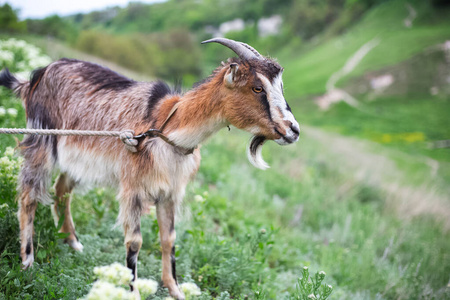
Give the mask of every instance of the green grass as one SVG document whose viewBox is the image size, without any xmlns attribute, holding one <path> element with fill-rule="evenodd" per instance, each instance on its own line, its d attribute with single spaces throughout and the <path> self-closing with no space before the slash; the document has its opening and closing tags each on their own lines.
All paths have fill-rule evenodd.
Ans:
<svg viewBox="0 0 450 300">
<path fill-rule="evenodd" d="M 379 39 L 380 43 L 364 57 L 355 69 L 336 84 L 340 87 L 344 87 L 371 71 L 384 70 L 391 73 L 390 68 L 403 68 L 406 72 L 410 71 L 404 63 L 415 59 L 423 60 L 410 76 L 418 83 L 429 82 L 431 86 L 437 67 L 434 63 L 427 62 L 424 57 L 427 50 L 446 41 L 450 35 L 450 20 L 444 17 L 449 11 L 433 11 L 425 1 L 404 1 L 400 0 L 386 2 L 372 9 L 354 26 L 345 33 L 302 51 L 298 48 L 291 48 L 280 52 L 279 62 L 286 67 L 284 74 L 285 94 L 300 123 L 312 125 L 343 134 L 377 142 L 414 156 L 414 161 L 423 161 L 412 168 L 396 156 L 391 157 L 405 168 L 414 171 L 410 174 L 422 174 L 428 169 L 427 158 L 435 160 L 440 164 L 438 176 L 448 183 L 450 179 L 450 152 L 446 149 L 429 149 L 429 142 L 450 139 L 450 123 L 448 116 L 450 105 L 448 93 L 437 97 L 430 96 L 429 89 L 414 90 L 414 82 L 410 82 L 412 91 L 408 94 L 398 94 L 381 96 L 372 102 L 367 100 L 368 95 L 354 95 L 361 103 L 358 109 L 342 104 L 334 105 L 329 111 L 323 112 L 313 103 L 314 98 L 326 92 L 325 85 L 332 74 L 342 68 L 348 59 L 365 43 L 375 38 Z M 406 28 L 402 23 L 407 14 L 406 6 L 408 2 L 416 9 L 418 15 L 411 28 Z"/>
<path fill-rule="evenodd" d="M 308 123 L 317 126 L 321 126 L 345 134 L 351 134 L 384 144 L 391 144 L 399 146 L 405 145 L 412 145 L 411 150 L 414 153 L 426 154 L 432 157 L 436 155 L 437 159 L 450 161 L 450 157 L 445 155 L 439 156 L 439 150 L 431 150 L 426 147 L 426 141 L 443 140 L 450 136 L 450 123 L 447 113 L 450 109 L 450 99 L 432 99 L 411 95 L 410 97 L 386 96 L 370 102 L 365 102 L 360 110 L 351 107 L 344 103 L 337 104 L 332 110 L 322 111 L 310 115 L 300 113 L 301 118 Z"/>
<path fill-rule="evenodd" d="M 305 265 L 313 272 L 324 270 L 327 274 L 325 282 L 335 288 L 329 299 L 450 299 L 449 279 L 450 269 L 450 238 L 446 221 L 441 218 L 448 208 L 447 190 L 448 150 L 426 150 L 426 141 L 448 137 L 448 99 L 431 99 L 420 95 L 386 96 L 374 102 L 364 102 L 359 110 L 340 104 L 325 112 L 319 112 L 306 97 L 324 92 L 326 80 L 363 44 L 377 35 L 382 41 L 341 84 L 367 71 L 398 63 L 449 36 L 443 20 L 433 25 L 426 15 L 425 5 L 415 27 L 409 31 L 396 23 L 403 18 L 405 1 L 382 4 L 363 19 L 360 24 L 346 33 L 298 56 L 293 54 L 280 57 L 281 64 L 285 66 L 286 95 L 299 121 L 342 134 L 355 136 L 377 143 L 368 143 L 325 133 L 321 139 L 307 126 L 296 146 L 282 147 L 270 142 L 264 148 L 263 155 L 272 167 L 266 171 L 255 170 L 247 161 L 245 153 L 249 135 L 236 130 L 222 131 L 202 147 L 202 164 L 196 179 L 188 187 L 185 203 L 177 227 L 176 255 L 179 282 L 193 281 L 202 289 L 201 299 L 291 299 L 297 296 L 296 284 Z M 99 189 L 77 194 L 73 202 L 72 211 L 78 234 L 85 247 L 83 253 L 74 252 L 64 243 L 54 226 L 49 208 L 39 205 L 35 223 L 35 265 L 31 270 L 21 271 L 20 267 L 16 193 L 17 162 L 13 168 L 0 167 L 0 299 L 76 299 L 86 295 L 95 279 L 92 270 L 96 266 L 125 261 L 125 250 L 121 228 L 112 229 L 119 209 L 114 191 Z M 139 257 L 138 272 L 140 277 L 160 280 L 161 258 L 157 222 L 148 215 L 142 222 L 143 246 Z M 0 127 L 25 127 L 25 113 L 19 102 L 1 89 L 0 106 L 18 109 L 18 117 L 0 116 Z M 428 209 L 435 192 L 441 197 L 437 210 L 413 214 L 404 209 L 405 203 Z M 432 178 L 423 157 L 431 157 L 442 163 L 437 177 Z M 15 146 L 16 142 L 12 136 L 0 135 L 0 158 L 7 146 Z M 391 163 L 389 168 L 376 169 L 377 161 L 369 161 L 378 156 Z M 335 137 L 353 152 L 344 156 L 331 137 Z M 369 165 L 354 166 L 362 154 L 368 154 Z M 168 292 L 161 287 L 153 299 L 164 299 Z M 380 176 L 378 180 L 358 175 L 363 171 Z M 424 198 L 414 197 L 413 191 L 424 187 Z M 389 184 L 399 185 L 398 191 L 392 191 Z M 202 195 L 204 202 L 195 201 L 195 195 Z M 419 132 L 424 135 L 404 135 Z"/>
<path fill-rule="evenodd" d="M 282 65 L 287 66 L 284 74 L 285 96 L 293 102 L 303 96 L 324 93 L 327 80 L 332 74 L 342 68 L 350 56 L 366 43 L 377 37 L 381 42 L 361 62 L 349 76 L 359 76 L 369 70 L 374 70 L 403 61 L 433 45 L 445 42 L 450 35 L 450 23 L 447 19 L 436 24 L 426 18 L 431 14 L 428 4 L 418 1 L 412 3 L 418 12 L 418 20 L 411 29 L 403 27 L 403 19 L 408 15 L 405 6 L 407 1 L 401 0 L 397 1 L 389 1 L 369 11 L 358 24 L 352 27 L 342 35 L 331 39 L 303 53 L 298 48 L 292 49 L 290 53 L 283 51 L 282 56 L 278 57 Z M 424 20 L 420 21 L 423 15 Z"/>
<path fill-rule="evenodd" d="M 239 299 L 258 290 L 263 291 L 268 299 L 284 299 L 294 293 L 296 280 L 301 274 L 301 266 L 308 266 L 313 270 L 323 270 L 327 272 L 326 282 L 336 287 L 330 299 L 372 297 L 380 293 L 385 298 L 418 298 L 428 291 L 437 299 L 444 297 L 450 269 L 450 237 L 429 217 L 417 217 L 409 221 L 400 220 L 392 211 L 386 211 L 383 191 L 369 185 L 353 181 L 351 175 L 338 172 L 334 162 L 317 155 L 318 144 L 310 139 L 302 140 L 302 145 L 281 149 L 276 145 L 268 145 L 264 154 L 274 168 L 264 172 L 252 168 L 244 157 L 247 135 L 223 131 L 203 148 L 204 160 L 197 179 L 189 186 L 183 216 L 177 226 L 177 269 L 182 281 L 194 280 L 206 295 L 216 296 L 226 291 Z M 71 299 L 85 294 L 93 280 L 92 270 L 94 266 L 124 261 L 125 253 L 121 231 L 112 229 L 118 209 L 112 193 L 99 190 L 77 196 L 73 203 L 74 220 L 85 250 L 82 254 L 73 252 L 57 238 L 48 207 L 39 206 L 35 234 L 41 238 L 38 249 L 46 250 L 45 256 L 37 260 L 34 269 L 26 272 L 19 271 L 18 225 L 14 214 L 16 207 L 12 199 L 1 199 L 11 207 L 1 222 L 1 228 L 11 242 L 1 249 L 3 254 L 0 270 L 4 279 L 0 293 L 14 297 L 52 297 L 51 293 Z M 160 254 L 156 221 L 148 217 L 143 220 L 142 228 L 144 243 L 140 256 L 139 273 L 142 277 L 158 279 L 160 275 Z M 198 193 L 207 200 L 202 203 L 193 200 Z M 12 189 L 16 183 L 1 181 Z M 295 163 L 291 160 L 295 153 L 299 156 Z M 287 163 L 293 164 L 291 168 L 281 168 Z M 166 294 L 161 289 L 158 298 Z M 301 218 L 295 217 L 302 210 Z M 342 189 L 350 183 L 350 188 Z"/>
</svg>

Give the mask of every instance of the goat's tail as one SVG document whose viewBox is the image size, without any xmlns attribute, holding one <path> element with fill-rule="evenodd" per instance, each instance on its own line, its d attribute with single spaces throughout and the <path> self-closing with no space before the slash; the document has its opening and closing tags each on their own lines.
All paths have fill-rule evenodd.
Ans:
<svg viewBox="0 0 450 300">
<path fill-rule="evenodd" d="M 13 74 L 12 75 L 7 67 L 0 72 L 0 85 L 3 86 L 7 87 L 9 89 L 13 90 L 19 86 L 20 84 L 20 82 Z"/>
<path fill-rule="evenodd" d="M 25 98 L 24 91 L 27 91 L 26 86 L 30 85 L 29 84 L 29 81 L 25 81 L 21 80 L 16 77 L 10 72 L 8 68 L 4 68 L 0 73 L 0 85 L 12 90 L 15 94 L 23 99 Z"/>
</svg>

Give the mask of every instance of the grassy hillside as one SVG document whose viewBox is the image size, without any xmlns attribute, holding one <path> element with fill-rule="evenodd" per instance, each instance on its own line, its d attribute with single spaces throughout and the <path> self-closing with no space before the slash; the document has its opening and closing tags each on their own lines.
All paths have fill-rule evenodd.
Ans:
<svg viewBox="0 0 450 300">
<path fill-rule="evenodd" d="M 312 273 L 326 271 L 325 283 L 334 286 L 330 299 L 449 299 L 450 245 L 449 153 L 447 149 L 427 150 L 426 146 L 429 141 L 449 138 L 448 113 L 450 107 L 448 95 L 432 97 L 424 87 L 405 94 L 395 87 L 371 101 L 370 92 L 358 93 L 354 92 L 368 74 L 412 70 L 415 78 L 430 76 L 422 66 L 430 66 L 422 57 L 429 47 L 443 42 L 450 37 L 449 21 L 432 11 L 423 1 L 410 2 L 419 13 L 411 28 L 404 27 L 402 21 L 408 14 L 404 0 L 387 2 L 369 11 L 356 26 L 350 28 L 342 35 L 329 40 L 326 35 L 307 45 L 288 44 L 276 56 L 285 68 L 284 81 L 286 96 L 301 126 L 301 139 L 296 145 L 281 147 L 271 142 L 264 146 L 263 155 L 272 168 L 265 171 L 256 170 L 247 162 L 245 153 L 249 135 L 234 129 L 221 131 L 202 147 L 202 164 L 197 177 L 189 186 L 177 229 L 176 253 L 179 282 L 195 282 L 203 292 L 197 299 L 303 299 L 310 295 L 297 291 L 296 284 L 305 265 Z M 63 241 L 54 226 L 49 208 L 39 205 L 35 223 L 35 264 L 32 270 L 20 271 L 16 193 L 17 179 L 20 160 L 7 146 L 16 146 L 13 136 L 0 135 L 0 269 L 0 299 L 76 299 L 85 296 L 96 279 L 93 267 L 125 261 L 122 230 L 113 228 L 118 211 L 114 190 L 100 188 L 88 191 L 78 191 L 71 207 L 78 235 L 85 248 L 83 253 L 73 252 Z M 376 37 L 381 41 L 348 76 L 336 84 L 355 94 L 360 105 L 356 108 L 340 102 L 327 111 L 319 111 L 312 98 L 325 92 L 325 83 L 361 46 Z M 158 237 L 158 226 L 153 214 L 143 218 L 141 229 L 144 242 L 139 258 L 139 276 L 159 281 L 161 252 Z M 0 127 L 25 127 L 25 111 L 7 90 L 0 89 Z M 56 56 L 81 55 L 59 46 Z M 161 287 L 152 299 L 165 299 L 168 291 Z M 20 57 L 8 66 L 20 72 Z M 47 41 L 33 40 L 43 46 Z M 222 49 L 224 56 L 231 54 Z"/>
<path fill-rule="evenodd" d="M 438 172 L 447 182 L 450 178 L 450 152 L 446 149 L 429 149 L 429 143 L 438 140 L 450 139 L 450 122 L 447 115 L 450 110 L 450 95 L 446 89 L 445 76 L 449 76 L 447 71 L 440 75 L 439 70 L 450 70 L 443 51 L 438 49 L 450 36 L 450 24 L 447 11 L 440 12 L 432 11 L 426 2 L 391 1 L 374 8 L 362 18 L 361 22 L 351 28 L 344 34 L 303 52 L 296 53 L 297 49 L 283 50 L 279 58 L 280 62 L 287 67 L 284 76 L 286 97 L 294 108 L 299 121 L 328 129 L 337 132 L 370 140 L 400 149 L 414 155 L 429 157 L 441 163 Z M 389 93 L 378 95 L 374 101 L 370 91 L 354 93 L 360 105 L 356 108 L 343 103 L 332 106 L 328 111 L 321 111 L 313 102 L 316 97 L 326 92 L 326 83 L 333 73 L 338 71 L 357 50 L 372 39 L 376 39 L 380 42 L 364 57 L 354 70 L 337 82 L 337 86 L 355 92 L 363 79 L 373 74 L 377 75 L 394 73 L 396 81 Z M 408 15 L 406 3 L 412 4 L 418 14 L 411 28 L 404 27 L 404 20 Z M 442 86 L 440 95 L 430 95 L 430 89 L 434 86 Z M 402 74 L 406 74 L 409 79 L 401 81 Z M 433 56 L 439 55 L 439 64 Z M 422 168 L 428 168 L 425 162 Z"/>
<path fill-rule="evenodd" d="M 288 64 L 284 76 L 287 97 L 293 99 L 308 95 L 312 95 L 325 92 L 325 85 L 328 78 L 342 67 L 350 56 L 366 43 L 377 37 L 380 41 L 379 45 L 372 50 L 349 76 L 359 76 L 368 71 L 399 63 L 423 51 L 427 48 L 446 41 L 450 36 L 450 20 L 443 18 L 439 18 L 435 11 L 430 11 L 429 4 L 423 1 L 410 2 L 412 1 L 397 0 L 399 1 L 389 1 L 376 7 L 368 12 L 359 23 L 349 28 L 347 32 L 315 47 L 305 52 L 300 52 L 296 49 L 284 50 L 278 58 L 281 63 Z M 408 15 L 405 3 L 413 3 L 419 17 L 413 22 L 412 28 L 408 28 L 403 25 L 403 21 Z"/>
<path fill-rule="evenodd" d="M 356 173 L 349 163 L 354 157 L 344 159 L 331 150 L 323 151 L 329 144 L 308 133 L 297 146 L 280 149 L 276 144 L 269 144 L 263 153 L 273 168 L 264 172 L 252 168 L 246 160 L 244 151 L 249 136 L 233 130 L 222 132 L 203 147 L 203 163 L 196 180 L 189 186 L 183 213 L 177 227 L 177 267 L 180 282 L 192 281 L 201 287 L 204 300 L 228 293 L 234 298 L 245 299 L 247 294 L 253 300 L 255 291 L 263 293 L 263 299 L 289 299 L 295 295 L 295 284 L 303 266 L 309 266 L 312 272 L 323 270 L 327 273 L 326 282 L 335 288 L 330 299 L 384 299 L 407 298 L 442 299 L 449 296 L 447 285 L 450 262 L 448 233 L 441 226 L 443 219 L 431 214 L 398 215 L 396 208 L 405 200 L 401 193 L 389 193 L 381 187 L 353 177 Z M 93 266 L 109 264 L 115 261 L 123 262 L 125 257 L 121 230 L 112 230 L 118 211 L 118 206 L 112 192 L 100 189 L 77 195 L 72 209 L 79 236 L 85 247 L 84 253 L 76 253 L 63 244 L 56 233 L 48 207 L 39 206 L 36 221 L 36 262 L 32 271 L 20 272 L 18 228 L 15 212 L 17 208 L 14 198 L 16 169 L 6 171 L 2 166 L 1 181 L 2 201 L 0 228 L 3 238 L 1 246 L 2 257 L 0 267 L 3 297 L 24 299 L 40 297 L 74 299 L 84 295 L 95 278 L 92 272 Z M 156 222 L 152 216 L 144 218 L 142 225 L 144 244 L 140 255 L 139 276 L 158 280 L 160 272 L 160 252 Z M 154 299 L 162 299 L 167 293 L 161 288 Z M 423 205 L 420 200 L 413 205 Z M 440 206 L 440 210 L 449 208 Z"/>
</svg>

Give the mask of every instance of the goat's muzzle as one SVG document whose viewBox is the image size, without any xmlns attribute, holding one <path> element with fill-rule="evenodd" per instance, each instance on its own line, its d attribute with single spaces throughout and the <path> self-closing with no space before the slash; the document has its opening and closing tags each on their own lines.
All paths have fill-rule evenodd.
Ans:
<svg viewBox="0 0 450 300">
<path fill-rule="evenodd" d="M 282 134 L 277 128 L 274 128 L 275 132 L 281 137 L 273 140 L 280 145 L 286 145 L 294 143 L 298 141 L 300 132 L 299 126 L 297 122 L 293 122 L 295 123 L 291 123 L 289 127 L 285 130 L 286 134 Z"/>
</svg>

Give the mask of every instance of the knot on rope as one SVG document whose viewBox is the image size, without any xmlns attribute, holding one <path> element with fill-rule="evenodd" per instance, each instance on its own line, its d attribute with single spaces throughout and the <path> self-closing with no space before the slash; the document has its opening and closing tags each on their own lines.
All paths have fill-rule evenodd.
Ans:
<svg viewBox="0 0 450 300">
<path fill-rule="evenodd" d="M 130 130 L 125 130 L 127 131 L 122 131 L 120 134 L 120 138 L 124 144 L 126 149 L 134 153 L 138 151 L 136 147 L 138 144 L 138 140 L 134 138 L 134 132 Z"/>
</svg>

